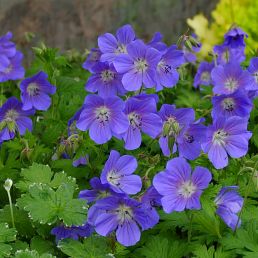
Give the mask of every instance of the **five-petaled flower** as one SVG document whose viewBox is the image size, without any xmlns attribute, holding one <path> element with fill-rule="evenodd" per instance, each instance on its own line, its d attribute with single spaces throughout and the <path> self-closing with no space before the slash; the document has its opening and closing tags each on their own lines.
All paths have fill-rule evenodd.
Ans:
<svg viewBox="0 0 258 258">
<path fill-rule="evenodd" d="M 207 133 L 207 137 L 202 146 L 204 152 L 208 153 L 208 157 L 216 169 L 220 169 L 226 167 L 228 164 L 228 155 L 234 158 L 238 158 L 242 157 L 247 154 L 248 148 L 248 142 L 252 135 L 252 133 L 247 130 L 247 120 L 248 119 L 236 116 L 233 116 L 226 119 L 223 117 L 218 117 L 212 125 L 208 126 Z"/>
<path fill-rule="evenodd" d="M 175 158 L 167 162 L 166 170 L 161 172 L 154 176 L 153 184 L 157 191 L 162 195 L 161 202 L 163 208 L 166 213 L 170 213 L 174 211 L 182 211 L 186 209 L 201 209 L 200 197 L 204 189 L 207 188 L 212 178 L 210 171 L 206 168 L 197 166 L 193 172 L 191 172 L 191 167 L 184 158 Z"/>
<path fill-rule="evenodd" d="M 157 50 L 144 44 L 142 40 L 136 40 L 127 46 L 127 54 L 122 54 L 118 56 L 113 62 L 116 70 L 120 73 L 123 74 L 122 78 L 122 82 L 126 90 L 131 91 L 135 91 L 140 89 L 143 85 L 147 88 L 155 87 L 156 83 L 156 68 L 161 58 L 161 53 Z"/>
<path fill-rule="evenodd" d="M 54 94 L 56 91 L 56 87 L 51 84 L 47 81 L 48 76 L 45 72 L 41 71 L 29 78 L 24 79 L 21 83 L 20 85 L 21 93 L 21 97 L 23 104 L 23 108 L 24 110 L 28 110 L 34 107 L 35 109 L 40 110 L 46 110 L 50 107 L 51 103 L 51 99 L 48 94 Z"/>
<path fill-rule="evenodd" d="M 120 197 L 112 196 L 114 197 L 109 197 L 99 200 L 93 207 L 98 210 L 98 214 L 95 218 L 94 224 L 96 232 L 101 235 L 105 236 L 109 235 L 112 231 L 116 231 L 116 237 L 118 242 L 125 246 L 130 246 L 136 244 L 140 240 L 141 230 L 145 230 L 150 228 L 154 226 L 158 221 L 158 217 L 152 217 L 148 216 L 149 210 L 143 205 L 139 202 L 133 199 L 126 197 Z"/>
<path fill-rule="evenodd" d="M 26 130 L 32 131 L 32 120 L 28 117 L 35 113 L 35 109 L 25 110 L 27 111 L 22 110 L 22 103 L 15 98 L 16 97 L 11 97 L 4 103 L 0 109 L 0 142 L 12 139 L 14 138 L 17 132 L 21 135 L 25 134 Z"/>
<path fill-rule="evenodd" d="M 131 174 L 136 170 L 137 166 L 137 160 L 133 156 L 127 155 L 121 156 L 116 150 L 112 150 L 108 159 L 104 167 L 100 177 L 102 184 L 108 184 L 112 190 L 118 193 L 135 194 L 141 190 L 142 184 L 140 176 Z"/>
<path fill-rule="evenodd" d="M 95 141 L 96 143 L 101 144 L 105 143 L 110 140 L 113 136 L 121 134 L 125 132 L 128 128 L 129 124 L 127 119 L 125 115 L 122 111 L 124 107 L 124 103 L 120 98 L 116 96 L 104 99 L 99 96 L 95 95 L 88 95 L 85 100 L 84 104 L 83 109 L 77 122 L 77 126 L 80 130 L 85 131 L 89 130 L 89 134 L 91 139 Z"/>
</svg>

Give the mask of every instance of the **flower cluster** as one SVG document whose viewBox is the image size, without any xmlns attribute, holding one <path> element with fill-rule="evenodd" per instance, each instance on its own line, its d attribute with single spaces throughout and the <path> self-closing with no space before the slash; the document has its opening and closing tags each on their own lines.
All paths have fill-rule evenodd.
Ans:
<svg viewBox="0 0 258 258">
<path fill-rule="evenodd" d="M 92 74 L 88 80 L 85 87 L 86 90 L 93 93 L 97 92 L 99 95 L 88 95 L 86 98 L 77 122 L 77 127 L 81 130 L 85 131 L 89 130 L 90 137 L 97 143 L 102 144 L 110 140 L 112 136 L 125 141 L 125 149 L 130 150 L 139 148 L 141 144 L 141 134 L 142 132 L 155 139 L 161 134 L 162 128 L 162 122 L 156 107 L 158 98 L 157 95 L 137 94 L 139 95 L 129 97 L 125 102 L 117 96 L 122 96 L 129 92 L 136 91 L 139 93 L 144 88 L 149 88 L 156 87 L 157 92 L 161 90 L 165 87 L 172 87 L 179 81 L 179 75 L 177 68 L 184 63 L 184 58 L 183 51 L 179 49 L 174 45 L 168 47 L 161 41 L 162 37 L 159 33 L 155 34 L 152 40 L 146 44 L 141 40 L 136 38 L 133 28 L 129 25 L 126 25 L 117 30 L 116 36 L 107 33 L 99 37 L 98 41 L 99 49 L 93 48 L 83 66 L 84 68 L 89 70 Z"/>
<path fill-rule="evenodd" d="M 142 93 L 143 88 L 147 93 L 149 88 L 155 88 L 157 93 L 165 87 L 172 87 L 177 84 L 179 77 L 177 69 L 186 62 L 196 62 L 194 52 L 198 52 L 200 48 L 198 44 L 190 50 L 184 46 L 180 48 L 174 45 L 168 47 L 162 41 L 161 33 L 156 33 L 150 43 L 145 43 L 136 37 L 131 25 L 125 25 L 117 31 L 116 36 L 107 33 L 99 37 L 98 42 L 99 48 L 93 48 L 83 66 L 92 73 L 85 87 L 87 91 L 97 94 L 87 96 L 82 107 L 73 119 L 76 123 L 77 128 L 83 131 L 89 131 L 90 138 L 99 144 L 104 144 L 113 137 L 124 141 L 124 149 L 129 150 L 137 149 L 141 146 L 142 132 L 159 141 L 160 147 L 164 156 L 169 157 L 177 152 L 180 157 L 169 160 L 166 169 L 154 176 L 153 185 L 144 192 L 141 197 L 132 198 L 127 195 L 139 194 L 142 186 L 140 177 L 132 174 L 138 165 L 134 157 L 126 155 L 121 157 L 117 151 L 112 151 L 100 177 L 91 179 L 92 190 L 82 190 L 79 198 L 84 198 L 89 203 L 94 202 L 89 211 L 88 218 L 88 223 L 93 226 L 98 234 L 106 236 L 115 230 L 117 241 L 126 246 L 135 244 L 140 238 L 140 231 L 154 226 L 158 221 L 158 216 L 154 207 L 162 206 L 165 212 L 182 211 L 186 209 L 201 209 L 200 197 L 202 193 L 208 186 L 213 177 L 207 168 L 197 166 L 193 172 L 186 159 L 195 160 L 202 152 L 207 153 L 210 160 L 216 169 L 221 169 L 228 165 L 228 155 L 234 158 L 240 158 L 248 152 L 248 142 L 252 134 L 247 129 L 248 119 L 253 106 L 252 101 L 257 93 L 257 58 L 253 58 L 248 69 L 244 71 L 239 64 L 245 59 L 244 52 L 246 34 L 240 28 L 232 28 L 225 36 L 225 40 L 222 45 L 214 47 L 214 61 L 200 63 L 193 85 L 197 89 L 200 85 L 213 86 L 212 108 L 211 115 L 213 123 L 205 126 L 205 118 L 196 119 L 194 110 L 190 108 L 178 108 L 174 105 L 164 103 L 158 111 L 159 95 Z M 217 207 L 217 213 L 231 229 L 240 225 L 237 215 L 243 204 L 241 197 L 234 191 L 229 194 L 223 188 L 215 200 Z M 129 95 L 125 100 L 121 99 L 124 95 Z M 238 209 L 230 208 L 237 205 Z"/>
<path fill-rule="evenodd" d="M 212 180 L 212 174 L 206 167 L 196 166 L 193 171 L 187 160 L 195 160 L 204 152 L 216 169 L 224 169 L 228 164 L 228 157 L 237 158 L 245 156 L 248 151 L 248 144 L 252 134 L 247 129 L 250 113 L 253 107 L 252 101 L 257 96 L 258 58 L 252 58 L 247 69 L 242 68 L 241 63 L 245 58 L 244 51 L 246 34 L 239 28 L 233 26 L 225 36 L 224 44 L 213 47 L 213 61 L 200 63 L 192 85 L 197 89 L 202 85 L 212 86 L 211 107 L 210 118 L 197 117 L 193 108 L 179 108 L 171 104 L 158 102 L 164 88 L 172 88 L 178 83 L 180 66 L 197 61 L 194 53 L 199 51 L 201 46 L 193 36 L 184 36 L 185 45 L 175 45 L 167 46 L 162 40 L 162 34 L 156 33 L 148 44 L 136 37 L 134 30 L 129 24 L 117 29 L 116 35 L 107 33 L 98 37 L 98 48 L 92 49 L 82 67 L 92 73 L 84 87 L 88 93 L 82 106 L 68 122 L 68 139 L 61 139 L 60 149 L 54 154 L 53 159 L 63 158 L 74 159 L 81 138 L 80 131 L 87 131 L 91 139 L 98 144 L 105 144 L 113 138 L 124 141 L 124 150 L 135 150 L 141 147 L 142 135 L 147 135 L 159 144 L 162 153 L 167 162 L 166 168 L 153 176 L 153 184 L 146 189 L 141 177 L 141 172 L 137 171 L 138 163 L 133 155 L 121 155 L 115 149 L 111 151 L 99 177 L 94 177 L 89 181 L 92 188 L 80 191 L 79 198 L 84 199 L 90 206 L 87 220 L 84 225 L 68 227 L 62 224 L 52 229 L 52 233 L 57 239 L 87 237 L 94 231 L 103 236 L 107 236 L 114 233 L 118 242 L 125 246 L 135 245 L 140 239 L 141 232 L 155 226 L 160 219 L 155 207 L 161 207 L 167 213 L 202 209 L 200 198 Z M 51 105 L 50 95 L 55 93 L 56 89 L 48 80 L 48 75 L 41 71 L 31 77 L 24 79 L 20 85 L 22 103 L 14 97 L 9 98 L 0 109 L 0 142 L 14 138 L 17 133 L 23 135 L 28 130 L 32 131 L 32 121 L 29 117 L 37 110 L 46 111 Z M 243 201 L 235 186 L 221 188 L 214 202 L 217 208 L 216 213 L 233 231 L 242 223 L 237 213 L 242 209 Z M 12 34 L 8 34 L 0 39 L 0 78 L 11 67 L 10 74 L 21 73 L 21 68 L 17 68 L 11 61 L 19 55 L 10 39 Z M 89 165 L 91 156 L 87 154 L 73 160 L 73 167 Z M 5 80 L 22 78 L 23 76 L 7 76 Z M 189 50 L 191 44 L 195 45 Z"/>
<path fill-rule="evenodd" d="M 23 54 L 19 51 L 16 48 L 15 44 L 11 41 L 12 37 L 12 33 L 8 32 L 7 34 L 1 37 L 0 38 L 0 82 L 4 82 L 10 80 L 16 80 L 21 79 L 24 77 L 25 71 L 22 65 Z"/>
<path fill-rule="evenodd" d="M 84 199 L 89 203 L 95 202 L 88 211 L 88 223 L 93 226 L 98 234 L 106 236 L 115 230 L 117 241 L 126 246 L 135 245 L 140 239 L 140 232 L 147 229 L 151 228 L 159 222 L 159 216 L 154 207 L 154 202 L 151 202 L 154 196 L 151 192 L 147 194 L 140 201 L 128 196 L 140 193 L 142 186 L 142 182 L 140 176 L 133 174 L 137 167 L 137 161 L 133 156 L 127 155 L 122 156 L 116 151 L 112 150 L 99 178 L 93 178 L 90 182 L 93 190 L 84 190 L 80 192 L 79 197 Z M 157 194 L 157 201 L 158 203 L 160 198 Z M 147 198 L 151 194 L 152 196 Z"/>
<path fill-rule="evenodd" d="M 25 134 L 26 130 L 32 131 L 32 120 L 28 117 L 35 113 L 35 110 L 47 110 L 51 104 L 51 99 L 48 94 L 54 94 L 56 90 L 56 87 L 50 84 L 47 80 L 48 76 L 45 72 L 41 71 L 34 76 L 25 79 L 20 83 L 21 97 L 21 103 L 17 98 L 13 97 L 9 98 L 2 106 L 0 109 L 0 143 L 6 140 L 13 139 L 17 131 L 21 135 Z M 24 69 L 21 65 L 22 58 L 22 54 L 16 50 L 15 45 L 10 40 L 12 36 L 11 32 L 6 34 L 6 35 L 0 38 L 0 82 L 11 80 L 15 80 L 23 78 L 25 73 Z"/>
</svg>

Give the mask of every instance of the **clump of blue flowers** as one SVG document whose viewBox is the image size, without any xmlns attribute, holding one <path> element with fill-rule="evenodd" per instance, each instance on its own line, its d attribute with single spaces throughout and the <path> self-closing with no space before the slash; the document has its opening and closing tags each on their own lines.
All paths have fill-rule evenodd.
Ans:
<svg viewBox="0 0 258 258">
<path fill-rule="evenodd" d="M 145 242 L 147 234 L 161 228 L 165 224 L 171 226 L 181 216 L 187 225 L 175 227 L 184 235 L 186 230 L 191 243 L 192 230 L 199 232 L 201 227 L 195 225 L 205 220 L 205 226 L 215 225 L 216 234 L 221 238 L 220 227 L 236 232 L 242 224 L 243 210 L 249 193 L 251 182 L 257 180 L 257 166 L 253 162 L 250 151 L 250 140 L 253 134 L 249 124 L 258 94 L 258 58 L 253 56 L 248 64 L 245 60 L 245 40 L 248 36 L 241 28 L 234 26 L 225 34 L 223 43 L 214 47 L 211 55 L 206 61 L 199 61 L 196 54 L 202 47 L 194 35 L 183 35 L 177 44 L 168 45 L 164 42 L 161 33 L 156 33 L 148 43 L 138 37 L 131 25 L 124 25 L 114 34 L 106 33 L 98 37 L 98 47 L 91 50 L 81 68 L 87 79 L 82 82 L 77 77 L 73 79 L 85 93 L 85 99 L 72 107 L 72 115 L 67 119 L 60 111 L 60 107 L 65 107 L 64 113 L 71 114 L 69 99 L 63 99 L 59 91 L 67 86 L 59 76 L 63 68 L 65 76 L 69 66 L 65 64 L 55 73 L 50 72 L 54 63 L 57 67 L 60 59 L 54 58 L 49 69 L 44 70 L 44 65 L 39 72 L 26 74 L 21 64 L 22 55 L 11 40 L 13 34 L 9 33 L 0 38 L 0 82 L 22 79 L 17 88 L 21 101 L 14 97 L 7 98 L 0 108 L 0 145 L 13 139 L 25 143 L 26 147 L 21 152 L 29 157 L 38 142 L 32 137 L 29 141 L 21 138 L 31 131 L 44 141 L 40 149 L 51 151 L 41 159 L 45 161 L 50 157 L 50 165 L 54 171 L 62 167 L 69 176 L 64 173 L 51 175 L 35 189 L 36 182 L 27 187 L 30 181 L 25 175 L 26 181 L 18 185 L 19 189 L 27 188 L 33 191 L 30 197 L 32 201 L 41 189 L 39 196 L 44 200 L 49 200 L 57 215 L 49 215 L 50 233 L 55 236 L 57 243 L 66 243 L 67 238 L 79 241 L 83 238 L 87 239 L 93 236 L 103 236 L 108 238 L 114 248 L 117 242 L 126 247 L 141 244 L 141 237 Z M 78 211 L 79 215 L 84 214 L 86 218 L 78 224 L 64 222 L 70 219 L 63 214 L 63 210 Z M 59 188 L 68 199 L 75 193 L 78 202 L 83 203 L 84 213 L 68 201 L 63 206 Z M 200 104 L 184 95 L 179 102 L 177 93 L 185 94 L 187 87 L 200 97 Z M 44 130 L 50 130 L 50 134 L 63 132 L 50 143 L 44 137 Z M 247 184 L 245 197 L 240 196 L 244 193 L 241 178 L 246 170 L 252 171 L 251 176 L 242 180 Z M 84 96 L 73 96 L 74 92 L 70 96 L 75 102 Z M 39 171 L 39 179 L 48 173 L 48 167 L 44 173 Z M 70 176 L 77 177 L 79 189 Z M 43 119 L 49 119 L 52 123 L 45 125 Z M 55 124 L 57 117 L 61 122 L 60 127 Z M 162 234 L 167 235 L 171 233 L 163 229 Z M 13 151 L 19 150 L 15 145 L 11 146 Z M 39 180 L 30 170 L 33 179 Z M 205 112 L 200 106 L 205 103 Z M 191 79 L 186 73 L 192 72 Z M 245 163 L 245 155 L 250 161 Z M 38 220 L 42 225 L 45 220 Z M 52 188 L 43 191 L 44 187 Z M 2 156 L 8 155 L 3 151 Z"/>
</svg>

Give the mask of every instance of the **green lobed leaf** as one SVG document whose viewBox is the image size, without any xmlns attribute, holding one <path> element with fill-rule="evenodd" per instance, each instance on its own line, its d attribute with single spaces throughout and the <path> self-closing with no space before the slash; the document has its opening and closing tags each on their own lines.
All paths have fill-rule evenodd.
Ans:
<svg viewBox="0 0 258 258">
<path fill-rule="evenodd" d="M 23 180 L 19 181 L 16 185 L 17 188 L 24 192 L 26 192 L 29 188 L 29 186 L 35 183 L 39 183 L 46 184 L 54 188 L 58 188 L 62 183 L 67 183 L 73 185 L 74 188 L 75 186 L 75 179 L 72 178 L 67 176 L 64 172 L 55 173 L 54 178 L 53 177 L 53 173 L 48 165 L 45 165 L 34 163 L 29 168 L 23 169 L 22 168 L 21 175 L 23 178 Z"/>
<path fill-rule="evenodd" d="M 146 245 L 139 249 L 137 253 L 138 253 L 144 257 L 149 258 L 180 258 L 182 257 L 188 252 L 187 243 L 183 242 L 177 241 L 170 242 L 169 239 L 160 237 L 158 236 L 154 236 L 149 239 L 149 240 L 146 244 Z"/>
<path fill-rule="evenodd" d="M 28 193 L 23 195 L 20 199 L 16 200 L 19 207 L 23 207 L 28 212 L 30 217 L 33 221 L 38 222 L 42 224 L 52 224 L 59 220 L 63 220 L 64 224 L 68 226 L 75 225 L 81 225 L 85 222 L 86 218 L 86 210 L 85 201 L 81 199 L 73 199 L 74 190 L 74 186 L 70 184 L 61 184 L 56 191 L 47 185 L 45 184 L 35 184 L 30 186 Z"/>
<path fill-rule="evenodd" d="M 84 239 L 83 243 L 76 241 L 72 239 L 68 239 L 60 241 L 58 245 L 61 251 L 70 257 L 75 258 L 104 258 L 113 257 L 107 254 L 111 252 L 110 251 L 107 245 L 106 239 L 102 237 L 92 236 Z"/>
<path fill-rule="evenodd" d="M 44 254 L 40 255 L 36 250 L 18 250 L 15 254 L 14 258 L 53 258 L 57 257 L 50 254 Z"/>
</svg>

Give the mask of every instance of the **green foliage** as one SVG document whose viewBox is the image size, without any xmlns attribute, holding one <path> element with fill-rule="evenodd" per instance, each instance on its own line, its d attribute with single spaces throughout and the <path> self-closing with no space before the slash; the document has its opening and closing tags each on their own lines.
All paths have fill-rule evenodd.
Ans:
<svg viewBox="0 0 258 258">
<path fill-rule="evenodd" d="M 0 257 L 37 258 L 65 257 L 80 258 L 106 258 L 110 257 L 123 258 L 175 258 L 186 257 L 207 258 L 258 257 L 258 228 L 256 224 L 258 220 L 257 200 L 258 196 L 257 148 L 258 144 L 258 100 L 253 101 L 255 106 L 250 116 L 249 129 L 253 134 L 248 155 L 240 159 L 231 159 L 228 167 L 222 170 L 216 170 L 208 159 L 206 154 L 202 154 L 195 160 L 189 162 L 193 168 L 197 166 L 207 167 L 213 173 L 213 180 L 201 196 L 202 209 L 193 211 L 174 212 L 166 215 L 161 208 L 157 208 L 160 215 L 160 221 L 153 229 L 142 232 L 141 239 L 134 247 L 125 247 L 116 242 L 114 233 L 104 238 L 95 233 L 88 238 L 75 240 L 71 239 L 60 240 L 56 245 L 55 238 L 50 232 L 53 227 L 61 225 L 81 225 L 85 223 L 87 215 L 87 206 L 85 201 L 77 198 L 79 190 L 90 188 L 89 179 L 100 174 L 112 148 L 123 154 L 135 155 L 139 164 L 136 173 L 142 177 L 143 189 L 135 198 L 140 199 L 142 194 L 151 184 L 153 177 L 166 166 L 167 161 L 173 157 L 163 157 L 157 140 L 143 134 L 141 149 L 125 151 L 123 141 L 114 138 L 106 144 L 98 145 L 91 140 L 87 132 L 79 132 L 75 135 L 68 135 L 67 122 L 81 106 L 87 93 L 83 88 L 90 73 L 80 68 L 84 57 L 73 52 L 60 54 L 57 49 L 48 48 L 44 44 L 34 49 L 35 58 L 25 76 L 29 76 L 41 70 L 47 72 L 50 82 L 56 85 L 58 91 L 52 97 L 52 105 L 46 112 L 37 111 L 33 119 L 33 131 L 9 141 L 1 142 L 0 155 L 0 185 L 9 177 L 15 182 L 11 192 L 15 229 L 6 227 L 12 225 L 9 200 L 4 188 L 0 186 Z M 192 87 L 196 66 L 192 64 L 186 64 L 180 67 L 180 80 L 173 89 L 165 89 L 158 93 L 160 99 L 158 109 L 163 103 L 174 104 L 178 107 L 190 107 L 196 110 L 196 118 L 205 117 L 208 125 L 212 120 L 210 115 L 211 107 L 212 88 L 208 86 L 198 90 Z M 216 214 L 215 198 L 222 186 L 238 184 L 241 195 L 246 198 L 244 207 L 241 213 L 242 226 L 234 234 Z M 20 96 L 19 87 L 15 81 L 1 84 L 4 94 L 0 96 L 0 101 L 11 95 Z M 76 167 L 72 164 L 74 160 L 86 155 L 90 155 L 87 166 Z M 154 93 L 153 89 L 148 89 L 147 93 Z"/>
<path fill-rule="evenodd" d="M 75 187 L 75 179 L 67 176 L 64 172 L 54 173 L 48 165 L 45 165 L 34 163 L 30 167 L 26 169 L 22 169 L 21 174 L 21 176 L 24 178 L 16 184 L 16 187 L 23 192 L 26 192 L 32 184 L 36 183 L 41 184 L 39 183 L 46 184 L 53 188 L 58 188 L 62 183 L 66 183 L 70 185 L 71 187 Z"/>
<path fill-rule="evenodd" d="M 54 243 L 51 242 L 41 238 L 42 237 L 36 236 L 31 239 L 30 247 L 32 250 L 36 250 L 39 254 L 50 253 L 52 254 L 54 251 Z"/>
<path fill-rule="evenodd" d="M 13 206 L 14 217 L 15 221 L 15 227 L 18 232 L 20 236 L 25 237 L 33 237 L 33 236 L 35 233 L 35 229 L 32 225 L 28 218 L 27 212 L 15 206 Z M 1 210 L 0 211 L 0 223 L 7 222 L 10 226 L 12 223 L 10 213 L 10 207 L 11 206 L 7 205 Z"/>
<path fill-rule="evenodd" d="M 150 238 L 146 244 L 147 245 L 143 247 L 138 251 L 141 256 L 141 257 L 152 258 L 180 258 L 184 256 L 184 255 L 188 253 L 188 244 L 183 242 L 177 241 L 170 242 L 167 238 L 163 238 L 158 236 L 154 236 Z"/>
<path fill-rule="evenodd" d="M 9 243 L 15 241 L 16 237 L 16 230 L 13 228 L 9 228 L 7 224 L 3 223 L 0 223 L 0 257 L 8 257 L 11 253 L 12 247 Z"/>
<path fill-rule="evenodd" d="M 33 250 L 32 251 L 26 250 L 18 250 L 15 254 L 14 258 L 53 258 L 57 256 L 53 256 L 50 254 L 44 254 L 40 255 L 37 251 Z"/>
<path fill-rule="evenodd" d="M 199 245 L 201 246 L 196 246 L 196 248 L 193 252 L 194 256 L 192 257 L 197 258 L 229 258 L 233 257 L 232 254 L 232 252 L 223 252 L 221 248 L 217 248 L 217 250 L 216 251 L 214 246 L 212 246 L 208 248 L 204 245 Z"/>
<path fill-rule="evenodd" d="M 83 243 L 71 239 L 60 241 L 58 245 L 62 252 L 73 258 L 86 258 L 84 257 L 91 258 L 107 258 L 111 256 L 107 255 L 110 253 L 110 249 L 107 245 L 106 239 L 102 237 L 92 237 L 84 239 Z"/>
<path fill-rule="evenodd" d="M 29 212 L 29 216 L 34 222 L 38 222 L 42 224 L 51 224 L 55 223 L 58 219 L 64 222 L 64 224 L 68 226 L 75 225 L 81 225 L 85 222 L 86 218 L 86 208 L 85 201 L 80 199 L 73 199 L 74 190 L 74 186 L 70 184 L 62 184 L 58 187 L 56 191 L 47 185 L 45 184 L 38 184 L 34 183 L 36 184 L 30 185 L 28 193 L 24 194 L 17 201 L 18 206 L 23 208 Z"/>
<path fill-rule="evenodd" d="M 238 254 L 249 258 L 254 257 L 258 257 L 258 229 L 257 222 L 255 221 L 251 221 L 247 226 L 246 230 L 242 228 L 237 230 L 236 236 L 232 235 L 229 235 L 221 240 L 221 242 L 226 250 L 233 250 Z"/>
</svg>

